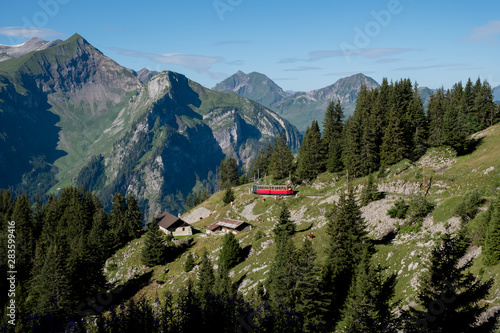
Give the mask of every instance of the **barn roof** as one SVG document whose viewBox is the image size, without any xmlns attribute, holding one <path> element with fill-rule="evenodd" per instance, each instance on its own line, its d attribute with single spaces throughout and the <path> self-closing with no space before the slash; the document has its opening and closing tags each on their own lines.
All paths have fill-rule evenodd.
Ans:
<svg viewBox="0 0 500 333">
<path fill-rule="evenodd" d="M 172 227 L 175 227 L 190 226 L 189 224 L 184 221 L 179 217 L 173 215 L 166 212 L 165 212 L 156 218 L 158 225 L 164 228 L 164 229 L 168 229 Z"/>
<path fill-rule="evenodd" d="M 206 230 L 212 231 L 218 228 L 219 227 L 225 227 L 231 229 L 237 229 L 241 226 L 245 224 L 247 224 L 247 222 L 241 221 L 224 218 L 206 227 Z"/>
</svg>

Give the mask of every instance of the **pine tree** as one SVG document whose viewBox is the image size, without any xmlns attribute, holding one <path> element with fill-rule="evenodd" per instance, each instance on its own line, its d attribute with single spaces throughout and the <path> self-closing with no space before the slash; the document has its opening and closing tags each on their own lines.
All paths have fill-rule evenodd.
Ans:
<svg viewBox="0 0 500 333">
<path fill-rule="evenodd" d="M 60 245 L 53 245 L 48 250 L 45 261 L 39 275 L 35 276 L 31 283 L 31 296 L 35 301 L 34 312 L 41 315 L 45 315 L 49 314 L 59 320 L 65 319 L 71 310 L 74 303 L 71 282 L 67 276 L 65 266 L 65 248 Z"/>
<path fill-rule="evenodd" d="M 126 223 L 127 203 L 125 198 L 120 192 L 114 194 L 112 205 L 110 225 L 115 242 L 115 246 L 118 247 L 122 245 L 126 242 L 127 236 L 126 227 Z"/>
<path fill-rule="evenodd" d="M 224 266 L 228 269 L 230 269 L 236 265 L 241 262 L 242 258 L 241 259 L 242 250 L 238 241 L 231 231 L 224 236 L 222 248 L 219 256 L 218 267 Z"/>
<path fill-rule="evenodd" d="M 319 126 L 317 121 L 313 119 L 311 126 L 306 129 L 305 135 L 298 154 L 297 165 L 297 173 L 300 179 L 315 179 L 319 173 L 324 170 L 325 164 L 325 159 L 326 155 L 321 142 L 321 136 Z"/>
<path fill-rule="evenodd" d="M 322 286 L 328 298 L 328 310 L 324 317 L 327 322 L 334 326 L 340 318 L 340 309 L 342 309 L 352 280 L 355 268 L 361 260 L 362 249 L 367 246 L 367 239 L 363 220 L 359 208 L 356 204 L 352 192 L 347 197 L 341 196 L 339 202 L 333 206 L 327 217 L 328 221 L 326 232 L 328 236 L 327 258 L 322 273 Z"/>
<path fill-rule="evenodd" d="M 418 88 L 415 83 L 413 98 L 409 105 L 408 115 L 409 117 L 409 128 L 411 135 L 410 141 L 408 142 L 409 148 L 409 156 L 411 160 L 415 161 L 425 154 L 427 146 L 428 131 L 427 126 L 427 120 L 425 114 L 423 105 L 418 92 Z"/>
<path fill-rule="evenodd" d="M 378 116 L 374 111 L 374 107 L 377 91 L 375 90 L 367 91 L 365 86 L 362 86 L 360 93 L 358 96 L 354 118 L 355 117 L 359 118 L 359 122 L 361 125 L 361 146 L 360 144 L 361 152 L 360 160 L 361 164 L 360 173 L 360 177 L 368 174 L 373 170 L 378 170 L 380 163 L 380 156 L 379 149 L 380 145 L 378 141 L 377 132 L 378 132 L 377 123 L 379 121 Z"/>
<path fill-rule="evenodd" d="M 472 258 L 459 265 L 460 260 L 467 252 L 469 243 L 462 229 L 454 238 L 447 232 L 442 238 L 442 243 L 432 250 L 427 268 L 421 277 L 417 298 L 417 306 L 403 312 L 401 317 L 404 332 L 491 332 L 496 323 L 497 316 L 494 316 L 487 321 L 480 324 L 477 319 L 487 308 L 487 304 L 482 302 L 487 295 L 492 286 L 492 279 L 481 283 L 469 270 L 472 264 Z"/>
<path fill-rule="evenodd" d="M 342 134 L 344 126 L 343 122 L 344 116 L 340 100 L 338 100 L 333 106 L 332 114 L 325 115 L 324 128 L 325 128 L 322 140 L 323 148 L 326 154 L 326 169 L 330 172 L 339 172 L 343 170 L 342 155 Z"/>
<path fill-rule="evenodd" d="M 148 267 L 152 267 L 161 264 L 165 262 L 165 247 L 162 241 L 162 236 L 163 232 L 159 229 L 158 222 L 154 218 L 148 228 L 146 233 L 146 237 L 144 246 L 142 250 L 141 257 L 141 262 Z"/>
<path fill-rule="evenodd" d="M 396 275 L 392 275 L 384 280 L 382 269 L 378 266 L 371 265 L 371 258 L 372 256 L 367 247 L 364 247 L 361 260 L 356 269 L 354 279 L 349 291 L 345 306 L 342 311 L 343 315 L 342 321 L 337 326 L 337 332 L 371 332 L 375 333 L 384 332 L 391 332 L 395 331 L 392 324 L 390 300 L 394 294 Z"/>
<path fill-rule="evenodd" d="M 215 280 L 215 276 L 212 264 L 208 256 L 208 252 L 204 252 L 202 256 L 201 262 L 197 274 L 197 278 L 195 286 L 196 292 L 199 298 L 205 298 L 208 294 L 212 294 L 214 290 L 213 291 Z"/>
<path fill-rule="evenodd" d="M 391 165 L 398 162 L 407 156 L 408 148 L 406 144 L 405 135 L 402 119 L 402 114 L 398 113 L 396 107 L 392 106 L 389 114 L 388 123 L 385 129 L 382 146 L 381 147 L 381 165 Z"/>
<path fill-rule="evenodd" d="M 379 200 L 381 198 L 381 194 L 378 190 L 376 183 L 375 185 L 373 174 L 368 175 L 367 183 L 363 187 L 361 194 L 360 203 L 361 206 L 365 206 L 369 203 L 373 201 Z"/>
<path fill-rule="evenodd" d="M 349 174 L 355 177 L 357 176 L 361 176 L 361 125 L 359 121 L 358 117 L 350 117 L 345 124 L 343 135 L 342 160 L 344 166 L 349 172 Z"/>
<path fill-rule="evenodd" d="M 326 304 L 320 285 L 320 271 L 318 265 L 314 264 L 317 257 L 310 240 L 306 239 L 297 254 L 297 263 L 295 275 L 296 303 L 296 310 L 304 319 L 304 332 L 318 332 L 320 323 L 322 323 L 322 316 L 326 311 Z"/>
<path fill-rule="evenodd" d="M 429 123 L 429 129 L 428 144 L 433 147 L 438 147 L 442 145 L 443 139 L 443 121 L 445 110 L 445 99 L 443 87 L 435 93 L 431 95 L 427 111 Z"/>
<path fill-rule="evenodd" d="M 225 192 L 223 197 L 223 201 L 226 205 L 234 201 L 235 199 L 234 191 L 233 191 L 231 187 L 228 187 Z"/>
<path fill-rule="evenodd" d="M 466 145 L 466 141 L 468 134 L 468 129 L 466 123 L 466 117 L 454 103 L 452 99 L 447 106 L 443 119 L 443 144 L 448 145 L 452 147 L 460 153 L 465 149 Z"/>
<path fill-rule="evenodd" d="M 275 143 L 274 151 L 271 157 L 270 164 L 270 172 L 274 179 L 282 179 L 288 177 L 293 167 L 293 155 L 288 146 L 287 147 L 286 137 L 283 133 L 282 135 L 278 137 Z"/>
<path fill-rule="evenodd" d="M 220 185 L 222 189 L 226 189 L 230 187 L 237 186 L 238 184 L 239 174 L 238 165 L 236 159 L 230 157 L 226 157 L 221 163 L 219 169 L 220 176 L 219 177 L 220 181 Z"/>
<path fill-rule="evenodd" d="M 284 242 L 292 237 L 295 232 L 295 224 L 291 221 L 290 216 L 290 212 L 285 204 L 282 204 L 279 215 L 277 224 L 273 227 L 273 232 L 275 236 L 275 242 L 278 243 Z"/>
<path fill-rule="evenodd" d="M 485 243 L 483 248 L 484 256 L 484 263 L 488 266 L 492 266 L 498 264 L 500 261 L 500 195 L 497 195 L 496 199 L 490 207 L 489 210 L 491 211 L 486 233 Z"/>
<path fill-rule="evenodd" d="M 186 260 L 184 264 L 184 270 L 185 272 L 189 272 L 194 268 L 195 264 L 194 258 L 192 253 L 188 253 Z"/>
<path fill-rule="evenodd" d="M 140 236 L 142 228 L 143 222 L 143 215 L 140 209 L 138 204 L 133 195 L 129 194 L 127 197 L 127 209 L 125 218 L 126 227 L 127 241 L 129 241 Z"/>
</svg>

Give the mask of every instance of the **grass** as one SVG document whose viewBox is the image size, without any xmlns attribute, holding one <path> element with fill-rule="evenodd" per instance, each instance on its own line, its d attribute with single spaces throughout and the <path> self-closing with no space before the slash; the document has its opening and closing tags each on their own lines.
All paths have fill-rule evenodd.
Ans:
<svg viewBox="0 0 500 333">
<path fill-rule="evenodd" d="M 277 220 L 281 202 L 286 203 L 293 216 L 301 216 L 296 225 L 296 234 L 292 237 L 296 247 L 300 247 L 308 233 L 313 233 L 316 237 L 312 240 L 318 263 L 324 262 L 328 243 L 324 214 L 332 207 L 325 199 L 345 191 L 346 181 L 344 174 L 322 173 L 312 184 L 299 186 L 297 196 L 284 197 L 277 202 L 274 197 L 263 198 L 250 193 L 251 183 L 234 188 L 236 199 L 233 207 L 222 203 L 223 192 L 216 193 L 199 206 L 216 212 L 209 217 L 192 224 L 197 228 L 202 229 L 225 216 L 247 221 L 242 215 L 245 208 L 249 205 L 254 205 L 252 213 L 263 221 L 248 221 L 254 228 L 236 235 L 241 245 L 251 247 L 251 255 L 244 261 L 232 269 L 232 281 L 243 284 L 242 293 L 251 293 L 253 288 L 258 282 L 266 279 L 275 254 L 272 229 Z M 432 177 L 434 183 L 429 192 L 428 199 L 437 203 L 433 213 L 434 225 L 445 225 L 453 215 L 454 208 L 461 200 L 463 195 L 476 185 L 490 195 L 497 189 L 498 170 L 500 170 L 500 153 L 493 149 L 500 140 L 500 126 L 494 126 L 472 154 L 458 157 L 456 162 L 447 169 L 438 171 L 431 168 L 425 168 L 426 177 Z M 426 258 L 435 244 L 439 244 L 442 229 L 431 230 L 422 228 L 420 232 L 410 231 L 398 234 L 394 240 L 389 242 L 377 242 L 373 261 L 383 267 L 385 275 L 397 274 L 396 292 L 393 301 L 401 301 L 403 305 L 414 299 L 419 275 L 425 266 Z M 199 233 L 194 239 L 194 245 L 173 262 L 154 268 L 151 283 L 138 293 L 135 297 L 144 296 L 151 298 L 168 290 L 176 291 L 184 287 L 189 279 L 196 279 L 196 268 L 188 273 L 184 272 L 184 263 L 188 253 L 194 253 L 198 263 L 204 251 L 208 252 L 215 264 L 222 244 L 222 235 L 207 236 Z M 423 181 L 423 168 L 419 165 L 403 161 L 387 169 L 387 173 L 375 181 L 389 183 L 403 180 L 408 183 Z M 491 278 L 495 281 L 488 301 L 492 305 L 500 305 L 500 265 L 486 268 L 482 263 L 482 254 L 474 262 L 470 271 L 485 280 Z M 428 153 L 437 158 L 450 152 L 431 149 Z M 352 187 L 363 184 L 364 178 L 349 180 Z M 134 266 L 137 262 L 132 257 L 126 267 Z M 491 166 L 496 167 L 493 171 L 483 174 Z M 142 246 L 132 242 L 129 246 Z M 398 195 L 407 198 L 403 193 Z"/>
</svg>

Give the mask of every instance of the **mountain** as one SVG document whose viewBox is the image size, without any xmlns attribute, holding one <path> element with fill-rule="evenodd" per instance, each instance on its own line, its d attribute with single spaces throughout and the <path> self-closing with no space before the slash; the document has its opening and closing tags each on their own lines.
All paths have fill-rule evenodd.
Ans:
<svg viewBox="0 0 500 333">
<path fill-rule="evenodd" d="M 85 184 L 97 192 L 107 205 L 116 191 L 135 194 L 148 217 L 167 209 L 175 213 L 182 210 L 182 204 L 195 185 L 208 184 L 215 179 L 216 169 L 225 156 L 234 156 L 241 165 L 249 163 L 262 147 L 282 134 L 286 135 L 291 149 L 297 149 L 300 143 L 300 134 L 291 124 L 260 104 L 240 96 L 212 91 L 175 72 L 161 72 L 142 84 L 140 79 L 152 74 L 144 71 L 135 74 L 104 55 L 76 33 L 68 40 L 42 50 L 29 53 L 17 59 L 0 62 L 0 187 L 14 187 L 19 192 L 43 194 L 74 183 Z"/>
<path fill-rule="evenodd" d="M 496 101 L 500 101 L 500 85 L 496 87 L 495 87 L 493 92 L 494 100 Z"/>
<path fill-rule="evenodd" d="M 154 76 L 160 72 L 155 71 L 151 71 L 145 68 L 142 69 L 136 72 L 136 75 L 138 79 L 139 79 L 141 83 L 144 83 L 148 81 Z"/>
<path fill-rule="evenodd" d="M 363 84 L 370 89 L 380 86 L 375 80 L 362 74 L 358 74 L 345 78 L 339 80 L 334 84 L 324 88 L 307 92 L 298 92 L 291 94 L 285 92 L 271 80 L 263 74 L 257 73 L 245 74 L 240 71 L 229 78 L 216 85 L 213 89 L 220 91 L 231 91 L 243 96 L 250 98 L 270 108 L 278 114 L 289 121 L 301 131 L 305 131 L 306 127 L 310 125 L 311 121 L 315 119 L 321 123 L 323 119 L 327 107 L 330 101 L 340 99 L 346 115 L 351 114 L 354 110 L 356 98 Z"/>
<path fill-rule="evenodd" d="M 45 49 L 49 47 L 54 46 L 62 42 L 61 40 L 47 41 L 43 40 L 40 38 L 35 37 L 21 44 L 12 46 L 6 45 L 0 45 L 0 61 L 2 61 L 14 58 L 19 58 L 31 52 Z"/>
<path fill-rule="evenodd" d="M 271 108 L 289 95 L 280 87 L 264 74 L 254 72 L 246 74 L 240 71 L 219 83 L 211 89 L 222 92 L 232 92 L 244 97 L 251 99 L 267 107 Z"/>
</svg>

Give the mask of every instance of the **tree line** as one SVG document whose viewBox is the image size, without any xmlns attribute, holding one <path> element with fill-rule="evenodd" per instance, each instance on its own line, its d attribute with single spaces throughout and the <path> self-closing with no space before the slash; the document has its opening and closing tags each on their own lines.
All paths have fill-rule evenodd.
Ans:
<svg viewBox="0 0 500 333">
<path fill-rule="evenodd" d="M 78 318 L 78 305 L 107 286 L 103 271 L 105 262 L 112 253 L 129 241 L 141 235 L 143 225 L 142 214 L 134 197 L 130 195 L 125 197 L 118 193 L 114 195 L 111 213 L 105 213 L 98 197 L 82 188 L 70 187 L 62 190 L 59 197 L 51 196 L 43 206 L 39 200 L 32 209 L 28 195 L 21 195 L 14 199 L 8 190 L 0 191 L 0 219 L 1 225 L 0 240 L 1 276 L 0 285 L 3 295 L 7 295 L 7 253 L 7 229 L 8 221 L 15 221 L 16 256 L 15 260 L 16 280 L 16 306 L 17 316 L 15 331 L 24 332 L 37 328 L 41 330 L 62 331 L 70 318 Z M 0 303 L 1 315 L 0 326 L 7 328 L 6 306 L 8 301 L 7 297 L 2 297 Z"/>
<path fill-rule="evenodd" d="M 480 322 L 476 320 L 488 307 L 483 301 L 492 286 L 492 280 L 481 281 L 468 271 L 472 261 L 468 259 L 459 265 L 459 260 L 467 253 L 469 242 L 463 229 L 455 236 L 446 233 L 431 252 L 426 268 L 421 275 L 415 304 L 397 314 L 393 311 L 401 304 L 393 298 L 397 278 L 395 274 L 385 274 L 385 267 L 373 263 L 372 258 L 376 251 L 365 230 L 365 225 L 353 194 L 343 195 L 327 214 L 325 260 L 319 261 L 311 240 L 297 241 L 295 225 L 290 218 L 290 212 L 285 205 L 281 206 L 277 222 L 273 229 L 275 251 L 267 278 L 244 297 L 229 276 L 230 269 L 243 259 L 240 246 L 232 234 L 225 235 L 216 270 L 213 259 L 205 252 L 196 262 L 191 253 L 186 260 L 187 272 L 197 265 L 196 277 L 187 281 L 184 289 L 175 294 L 168 292 L 154 300 L 130 301 L 97 316 L 82 319 L 80 324 L 91 332 L 119 332 L 139 330 L 143 332 L 193 332 L 208 328 L 223 332 L 449 332 L 491 332 L 496 325 L 496 314 Z"/>
<path fill-rule="evenodd" d="M 360 177 L 405 159 L 415 161 L 423 155 L 428 147 L 451 146 L 460 154 L 467 152 L 469 135 L 493 125 L 499 120 L 499 107 L 493 102 L 493 91 L 489 84 L 478 79 L 475 84 L 469 79 L 464 87 L 461 81 L 446 91 L 442 88 L 432 94 L 426 112 L 420 97 L 418 87 L 407 78 L 390 84 L 385 78 L 379 88 L 367 90 L 366 86 L 362 86 L 357 98 L 354 114 L 344 121 L 344 115 L 340 101 L 332 101 L 327 108 L 323 124 L 323 136 L 316 120 L 307 129 L 297 157 L 296 173 L 299 179 L 314 179 L 321 171 L 338 172 L 348 169 L 350 175 Z"/>
</svg>

